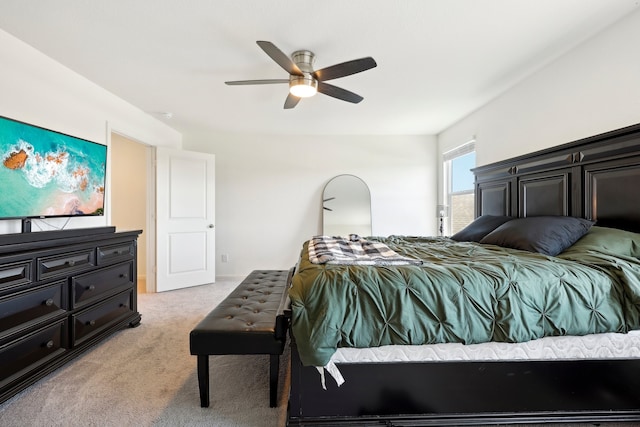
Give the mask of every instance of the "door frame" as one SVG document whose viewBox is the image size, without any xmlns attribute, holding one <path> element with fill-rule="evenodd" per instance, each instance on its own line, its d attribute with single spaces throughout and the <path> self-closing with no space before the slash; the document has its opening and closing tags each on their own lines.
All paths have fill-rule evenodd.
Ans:
<svg viewBox="0 0 640 427">
<path fill-rule="evenodd" d="M 155 147 L 149 146 L 146 153 L 147 171 L 146 225 L 148 232 L 146 237 L 147 251 L 146 268 L 147 272 L 146 285 L 146 293 L 154 293 L 157 291 L 156 282 L 157 267 L 156 264 L 157 243 L 156 234 L 156 176 L 155 172 L 156 152 Z"/>
</svg>

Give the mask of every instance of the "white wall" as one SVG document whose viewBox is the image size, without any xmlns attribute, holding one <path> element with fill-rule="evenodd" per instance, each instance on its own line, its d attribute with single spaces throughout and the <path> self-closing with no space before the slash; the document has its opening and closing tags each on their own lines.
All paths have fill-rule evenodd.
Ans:
<svg viewBox="0 0 640 427">
<path fill-rule="evenodd" d="M 185 149 L 216 153 L 217 220 L 217 270 L 219 276 L 241 276 L 256 268 L 288 268 L 296 262 L 302 242 L 321 231 L 321 191 L 326 182 L 335 175 L 349 173 L 362 177 L 372 190 L 373 234 L 435 234 L 435 188 L 437 164 L 435 138 L 427 136 L 344 137 L 201 135 L 190 137 Z M 149 145 L 181 148 L 183 136 L 166 125 L 35 50 L 0 29 L 0 114 L 29 123 L 108 145 L 112 131 Z M 106 216 L 101 218 L 72 218 L 67 228 L 110 225 L 111 175 L 120 172 L 109 158 Z M 1 221 L 0 233 L 18 232 L 20 227 L 18 221 Z M 229 255 L 229 263 L 220 263 L 222 253 Z M 59 226 L 64 221 L 52 219 L 53 226 Z"/>
<path fill-rule="evenodd" d="M 8 117 L 103 144 L 109 145 L 111 130 L 115 131 L 151 145 L 165 146 L 179 148 L 183 142 L 180 134 L 160 121 L 138 109 L 32 48 L 4 31 L 0 30 L 0 103 L 0 115 Z M 109 225 L 110 186 L 107 185 L 105 217 L 72 218 L 66 228 L 72 228 Z M 0 233 L 20 232 L 19 221 L 0 221 Z M 63 225 L 66 219 L 51 219 L 46 222 L 58 226 Z M 34 226 L 34 231 L 41 227 L 47 229 L 47 224 L 38 220 Z M 109 158 L 107 177 L 111 174 L 111 162 Z"/>
<path fill-rule="evenodd" d="M 436 234 L 435 210 L 441 153 L 465 142 L 475 135 L 478 165 L 485 164 L 640 122 L 640 57 L 637 46 L 640 35 L 640 10 L 544 68 L 490 103 L 444 131 L 438 137 L 438 149 L 431 136 L 340 136 L 190 135 L 184 137 L 184 149 L 216 153 L 216 200 L 217 270 L 219 276 L 240 276 L 255 268 L 287 268 L 295 263 L 302 241 L 321 231 L 321 192 L 325 183 L 335 175 L 347 173 L 359 176 L 371 187 L 374 234 Z M 0 114 L 108 145 L 111 130 L 148 144 L 180 148 L 182 139 L 181 135 L 153 117 L 134 107 L 0 30 Z M 107 217 L 98 219 L 73 218 L 71 227 L 103 225 L 108 221 L 110 195 L 107 187 Z M 19 225 L 12 222 L 1 222 L 0 233 L 18 231 Z M 220 254 L 229 254 L 229 263 L 220 263 Z"/>
<path fill-rule="evenodd" d="M 485 106 L 439 134 L 438 138 L 440 154 L 465 142 L 472 136 L 476 136 L 477 165 L 483 165 L 616 129 L 640 122 L 640 32 L 640 11 L 637 11 L 558 59 Z"/>
<path fill-rule="evenodd" d="M 184 149 L 216 154 L 216 270 L 218 278 L 242 276 L 254 269 L 288 269 L 296 263 L 303 242 L 314 235 L 321 233 L 321 196 L 324 185 L 333 177 L 340 174 L 353 174 L 363 179 L 370 188 L 372 200 L 372 234 L 377 235 L 401 234 L 418 235 L 434 235 L 436 231 L 435 207 L 436 193 L 437 147 L 433 136 L 322 136 L 222 135 L 184 135 Z M 229 255 L 229 262 L 221 263 L 221 254 Z"/>
</svg>

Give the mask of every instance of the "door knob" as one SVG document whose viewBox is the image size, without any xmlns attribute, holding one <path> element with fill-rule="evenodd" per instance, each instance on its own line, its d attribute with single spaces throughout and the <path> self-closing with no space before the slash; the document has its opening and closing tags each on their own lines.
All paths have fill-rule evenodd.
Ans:
<svg viewBox="0 0 640 427">
<path fill-rule="evenodd" d="M 209 228 L 214 228 L 214 225 L 213 224 L 209 224 L 208 227 Z"/>
</svg>

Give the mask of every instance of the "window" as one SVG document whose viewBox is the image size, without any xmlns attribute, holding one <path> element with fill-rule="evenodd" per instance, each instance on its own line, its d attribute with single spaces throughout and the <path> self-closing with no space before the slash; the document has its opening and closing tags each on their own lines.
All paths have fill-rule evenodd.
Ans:
<svg viewBox="0 0 640 427">
<path fill-rule="evenodd" d="M 470 170 L 476 166 L 475 145 L 475 141 L 471 141 L 462 146 L 443 154 L 444 185 L 445 199 L 446 206 L 438 209 L 441 222 L 441 234 L 451 235 L 460 230 L 473 221 L 475 205 L 474 200 L 474 175 Z"/>
</svg>

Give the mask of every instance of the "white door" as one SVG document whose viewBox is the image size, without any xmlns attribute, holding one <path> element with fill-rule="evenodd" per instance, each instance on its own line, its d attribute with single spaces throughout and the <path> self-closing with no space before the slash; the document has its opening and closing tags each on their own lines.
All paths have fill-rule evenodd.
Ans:
<svg viewBox="0 0 640 427">
<path fill-rule="evenodd" d="M 158 147 L 156 151 L 156 224 L 156 290 L 160 292 L 215 282 L 215 155 L 209 154 L 162 148 Z"/>
</svg>

